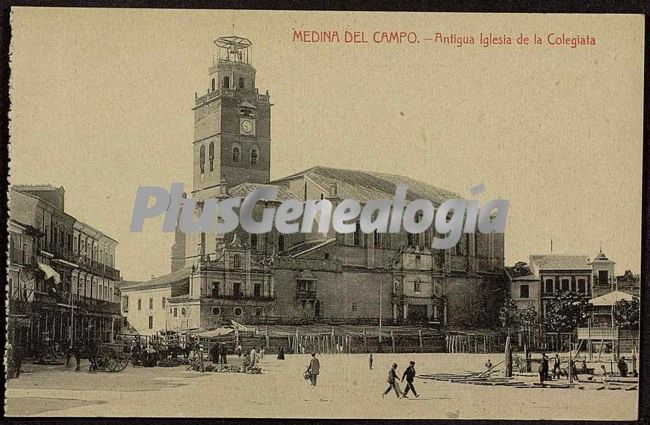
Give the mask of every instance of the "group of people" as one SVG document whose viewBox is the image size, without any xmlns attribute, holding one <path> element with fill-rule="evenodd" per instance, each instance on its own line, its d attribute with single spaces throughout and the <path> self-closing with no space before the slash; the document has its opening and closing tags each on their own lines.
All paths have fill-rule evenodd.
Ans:
<svg viewBox="0 0 650 425">
<path fill-rule="evenodd" d="M 221 364 L 227 364 L 227 347 L 222 343 L 216 343 L 210 348 L 209 355 L 209 360 L 214 363 Z"/>
<path fill-rule="evenodd" d="M 393 363 L 391 368 L 389 371 L 387 380 L 388 386 L 382 394 L 382 398 L 392 390 L 394 391 L 397 398 L 407 398 L 410 390 L 417 399 L 419 396 L 413 384 L 416 373 L 414 361 L 410 361 L 408 366 L 404 371 L 401 377 L 401 383 L 406 379 L 406 389 L 402 392 L 399 386 L 400 377 L 397 371 L 398 367 L 397 363 Z M 372 355 L 371 353 L 369 364 L 372 370 Z"/>
</svg>

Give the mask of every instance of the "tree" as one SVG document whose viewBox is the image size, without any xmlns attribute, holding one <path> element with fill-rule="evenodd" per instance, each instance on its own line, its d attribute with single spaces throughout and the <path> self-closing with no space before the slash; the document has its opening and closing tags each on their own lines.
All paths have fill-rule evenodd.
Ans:
<svg viewBox="0 0 650 425">
<path fill-rule="evenodd" d="M 519 310 L 515 302 L 511 298 L 506 298 L 502 307 L 501 306 L 499 317 L 502 325 L 507 331 L 509 336 L 511 329 L 518 327 L 520 323 Z"/>
<path fill-rule="evenodd" d="M 639 326 L 640 310 L 639 297 L 633 297 L 632 301 L 622 300 L 615 303 L 614 310 L 614 319 L 617 325 L 625 329 L 635 329 Z"/>
<path fill-rule="evenodd" d="M 582 294 L 572 293 L 567 291 L 563 291 L 556 294 L 555 299 L 548 304 L 544 322 L 547 329 L 552 332 L 571 332 L 580 326 L 584 326 L 589 316 L 591 307 L 586 296 Z"/>
</svg>

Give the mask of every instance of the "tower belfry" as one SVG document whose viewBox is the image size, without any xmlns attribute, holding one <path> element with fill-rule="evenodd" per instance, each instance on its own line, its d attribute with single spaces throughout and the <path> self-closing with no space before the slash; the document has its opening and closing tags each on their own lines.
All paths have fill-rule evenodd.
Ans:
<svg viewBox="0 0 650 425">
<path fill-rule="evenodd" d="M 203 199 L 224 194 L 223 186 L 228 189 L 241 183 L 267 183 L 270 179 L 270 99 L 268 93 L 260 94 L 256 84 L 256 71 L 252 64 L 252 43 L 248 38 L 232 35 L 217 38 L 214 42 L 216 50 L 212 65 L 208 69 L 208 88 L 203 96 L 197 96 L 194 109 L 195 115 L 193 197 Z"/>
<path fill-rule="evenodd" d="M 268 91 L 261 95 L 256 85 L 256 71 L 252 64 L 252 43 L 248 38 L 232 35 L 217 38 L 214 42 L 216 49 L 212 62 L 208 69 L 207 88 L 202 96 L 195 94 L 193 152 L 193 179 L 191 197 L 197 201 L 196 215 L 200 214 L 201 206 L 206 199 L 227 197 L 229 189 L 242 183 L 266 183 L 270 181 L 271 104 Z M 215 234 L 181 234 L 177 233 L 177 238 L 171 257 L 180 259 L 173 264 L 173 271 L 183 267 L 187 258 L 197 256 L 208 256 L 217 251 L 216 244 L 220 236 Z"/>
</svg>

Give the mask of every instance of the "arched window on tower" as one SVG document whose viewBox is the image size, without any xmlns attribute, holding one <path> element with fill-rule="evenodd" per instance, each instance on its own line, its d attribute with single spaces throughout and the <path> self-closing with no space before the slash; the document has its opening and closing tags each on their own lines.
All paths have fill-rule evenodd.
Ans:
<svg viewBox="0 0 650 425">
<path fill-rule="evenodd" d="M 213 78 L 211 82 L 211 87 L 213 92 L 215 91 L 216 87 L 216 82 L 214 78 Z"/>
<path fill-rule="evenodd" d="M 239 147 L 238 146 L 234 146 L 232 150 L 232 158 L 233 162 L 240 162 L 241 156 L 241 152 Z"/>
<path fill-rule="evenodd" d="M 223 79 L 223 87 L 225 88 L 229 88 L 230 86 L 230 81 L 228 76 L 225 76 Z"/>
<path fill-rule="evenodd" d="M 240 77 L 238 82 L 239 88 L 243 89 L 244 87 L 244 83 L 245 81 L 243 77 Z"/>
<path fill-rule="evenodd" d="M 203 145 L 201 145 L 200 150 L 200 172 L 202 175 L 205 171 L 205 146 Z"/>
<path fill-rule="evenodd" d="M 241 258 L 239 254 L 235 254 L 234 256 L 233 254 L 233 267 L 236 268 L 241 268 Z"/>
<path fill-rule="evenodd" d="M 209 168 L 211 172 L 214 170 L 214 142 L 211 142 L 209 145 Z"/>
<path fill-rule="evenodd" d="M 253 148 L 251 151 L 250 162 L 251 165 L 257 165 L 258 161 L 258 153 L 257 149 Z"/>
</svg>

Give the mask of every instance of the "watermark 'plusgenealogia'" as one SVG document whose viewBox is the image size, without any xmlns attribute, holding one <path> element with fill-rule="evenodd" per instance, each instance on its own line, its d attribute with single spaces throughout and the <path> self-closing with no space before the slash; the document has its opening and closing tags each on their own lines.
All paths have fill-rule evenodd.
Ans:
<svg viewBox="0 0 650 425">
<path fill-rule="evenodd" d="M 195 214 L 197 207 L 197 200 L 183 197 L 183 183 L 172 183 L 170 193 L 163 188 L 151 186 L 140 187 L 137 192 L 130 228 L 131 232 L 141 232 L 146 219 L 165 213 L 162 232 L 174 232 L 178 223 L 179 230 L 184 233 L 205 232 L 228 233 L 240 226 L 248 233 L 259 234 L 270 232 L 275 224 L 276 231 L 286 234 L 297 233 L 312 233 L 316 227 L 319 233 L 327 235 L 331 227 L 338 233 L 351 233 L 357 231 L 357 222 L 362 233 L 399 233 L 402 228 L 409 233 L 422 233 L 433 225 L 437 236 L 432 239 L 432 249 L 448 249 L 457 244 L 462 233 L 473 233 L 478 229 L 482 233 L 504 233 L 509 205 L 509 201 L 504 199 L 491 200 L 481 208 L 476 200 L 451 199 L 444 202 L 436 209 L 430 200 L 420 199 L 406 202 L 407 185 L 397 185 L 393 200 L 369 200 L 363 205 L 355 199 L 344 199 L 335 206 L 328 199 L 299 201 L 295 199 L 284 200 L 277 207 L 265 206 L 259 220 L 254 219 L 254 209 L 258 202 L 276 200 L 280 188 L 274 187 L 258 188 L 244 198 L 207 199 L 201 203 L 200 215 Z M 476 195 L 485 190 L 482 184 L 472 190 L 472 194 Z M 151 197 L 155 202 L 149 206 Z"/>
</svg>

